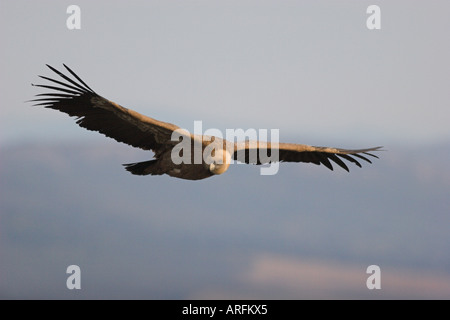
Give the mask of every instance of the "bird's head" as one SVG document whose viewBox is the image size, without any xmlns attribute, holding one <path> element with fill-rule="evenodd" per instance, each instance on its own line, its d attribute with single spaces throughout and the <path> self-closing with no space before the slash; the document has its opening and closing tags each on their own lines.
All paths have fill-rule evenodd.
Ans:
<svg viewBox="0 0 450 320">
<path fill-rule="evenodd" d="M 205 158 L 205 165 L 212 174 L 218 175 L 223 173 L 226 172 L 231 162 L 231 154 L 226 150 L 221 149 L 217 150 L 212 150 L 211 154 Z"/>
</svg>

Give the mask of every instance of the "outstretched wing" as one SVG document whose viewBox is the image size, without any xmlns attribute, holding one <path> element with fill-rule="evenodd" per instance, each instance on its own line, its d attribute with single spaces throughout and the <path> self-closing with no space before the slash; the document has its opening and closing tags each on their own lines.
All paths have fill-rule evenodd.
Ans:
<svg viewBox="0 0 450 320">
<path fill-rule="evenodd" d="M 325 147 L 319 147 L 297 144 L 284 143 L 274 144 L 263 142 L 255 142 L 249 141 L 241 143 L 236 143 L 233 158 L 235 160 L 247 163 L 256 164 L 262 164 L 272 162 L 299 162 L 312 163 L 318 165 L 323 165 L 333 171 L 332 161 L 347 171 L 349 170 L 343 159 L 353 163 L 359 167 L 361 167 L 360 159 L 371 163 L 369 157 L 379 158 L 370 152 L 379 150 L 381 147 L 351 150 Z"/>
<path fill-rule="evenodd" d="M 48 77 L 39 76 L 59 86 L 35 84 L 32 85 L 56 91 L 55 92 L 38 94 L 36 99 L 30 101 L 36 102 L 35 106 L 41 106 L 61 111 L 69 115 L 77 118 L 76 124 L 89 130 L 96 131 L 116 140 L 145 150 L 152 150 L 156 152 L 171 141 L 171 135 L 173 131 L 180 128 L 172 124 L 159 121 L 141 114 L 135 111 L 123 107 L 100 96 L 96 93 L 68 67 L 64 65 L 67 70 L 74 78 L 71 78 L 52 67 L 48 65 L 47 66 L 60 77 L 65 81 L 56 80 Z"/>
</svg>

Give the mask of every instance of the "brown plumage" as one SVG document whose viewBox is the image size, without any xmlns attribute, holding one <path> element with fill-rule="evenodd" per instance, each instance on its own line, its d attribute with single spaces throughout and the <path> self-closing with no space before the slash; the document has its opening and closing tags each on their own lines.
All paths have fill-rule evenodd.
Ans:
<svg viewBox="0 0 450 320">
<path fill-rule="evenodd" d="M 65 82 L 42 76 L 39 77 L 58 85 L 33 85 L 52 90 L 56 92 L 38 94 L 34 101 L 36 106 L 55 109 L 77 118 L 76 123 L 89 130 L 100 132 L 106 136 L 135 147 L 154 151 L 154 159 L 144 162 L 125 164 L 125 169 L 136 175 L 158 175 L 167 174 L 174 177 L 191 180 L 197 180 L 206 178 L 216 174 L 222 174 L 228 169 L 231 159 L 247 163 L 260 164 L 274 162 L 273 158 L 261 157 L 259 152 L 264 149 L 269 154 L 278 152 L 278 158 L 274 161 L 287 162 L 304 162 L 318 165 L 322 164 L 333 171 L 332 161 L 349 172 L 348 168 L 343 159 L 351 162 L 361 168 L 360 159 L 371 163 L 367 156 L 378 157 L 369 152 L 378 150 L 382 147 L 352 150 L 284 143 L 274 144 L 256 141 L 239 142 L 235 143 L 216 137 L 194 135 L 187 132 L 175 125 L 150 118 L 130 109 L 125 108 L 97 94 L 68 67 L 64 65 L 66 69 L 73 77 L 73 79 L 48 65 L 46 65 L 53 71 L 62 78 Z M 190 161 L 175 163 L 173 159 L 178 144 L 184 139 L 188 139 L 190 146 L 190 150 L 184 148 L 183 152 L 190 151 L 190 156 L 185 155 Z M 200 155 L 211 154 L 210 158 L 195 158 L 195 154 L 200 150 Z M 175 131 L 179 139 L 172 138 Z"/>
</svg>

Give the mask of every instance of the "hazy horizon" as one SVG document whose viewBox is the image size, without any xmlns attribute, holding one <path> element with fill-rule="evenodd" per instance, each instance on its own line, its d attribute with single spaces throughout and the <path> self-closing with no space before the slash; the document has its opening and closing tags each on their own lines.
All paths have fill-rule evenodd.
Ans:
<svg viewBox="0 0 450 320">
<path fill-rule="evenodd" d="M 383 153 L 380 159 L 362 168 L 350 167 L 350 174 L 337 167 L 333 172 L 323 167 L 305 164 L 283 164 L 275 176 L 260 176 L 258 166 L 234 165 L 223 175 L 199 181 L 186 181 L 165 176 L 133 176 L 124 170 L 121 163 L 146 159 L 149 154 L 106 140 L 102 143 L 86 145 L 33 145 L 2 148 L 2 163 L 0 167 L 1 259 L 0 291 L 2 298 L 68 298 L 208 299 L 212 298 L 281 299 L 339 298 L 348 299 L 448 299 L 450 295 L 450 257 L 448 253 L 449 195 L 450 172 L 446 166 L 450 153 L 433 154 L 433 146 L 426 150 L 427 156 L 418 151 L 393 150 Z M 81 290 L 67 290 L 65 269 L 73 263 L 81 267 Z M 381 267 L 381 290 L 368 290 L 366 268 L 374 264 Z"/>
</svg>

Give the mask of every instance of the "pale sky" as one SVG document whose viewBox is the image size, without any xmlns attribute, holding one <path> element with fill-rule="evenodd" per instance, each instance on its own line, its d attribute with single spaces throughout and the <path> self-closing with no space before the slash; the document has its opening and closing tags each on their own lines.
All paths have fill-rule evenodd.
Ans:
<svg viewBox="0 0 450 320">
<path fill-rule="evenodd" d="M 37 75 L 54 76 L 45 63 L 60 68 L 65 62 L 98 93 L 122 105 L 152 117 L 192 130 L 194 120 L 203 120 L 203 128 L 218 128 L 224 132 L 228 128 L 280 128 L 280 140 L 311 144 L 329 143 L 334 146 L 351 147 L 442 142 L 450 139 L 450 89 L 450 40 L 448 36 L 450 3 L 446 1 L 413 1 L 377 2 L 381 10 L 381 30 L 368 30 L 366 8 L 374 1 L 94 1 L 1 1 L 0 5 L 0 34 L 2 41 L 0 87 L 0 146 L 26 142 L 81 141 L 104 138 L 99 135 L 79 129 L 66 115 L 50 110 L 35 108 L 24 102 L 43 91 L 29 84 L 41 82 Z M 81 30 L 68 30 L 66 9 L 71 4 L 77 4 L 81 10 Z"/>
</svg>

